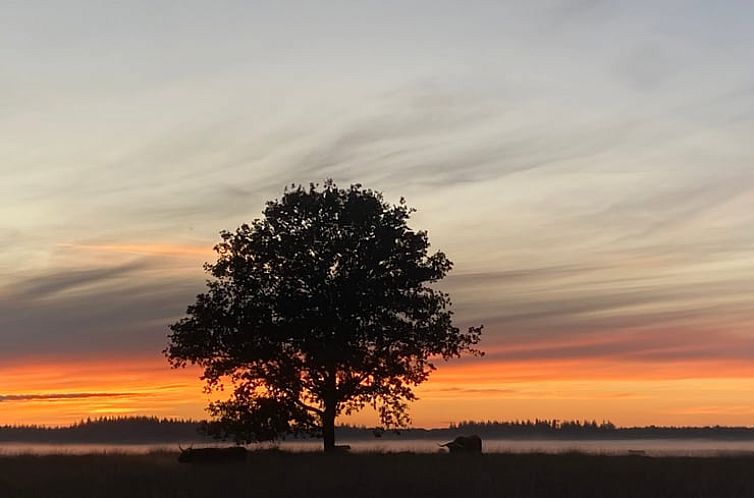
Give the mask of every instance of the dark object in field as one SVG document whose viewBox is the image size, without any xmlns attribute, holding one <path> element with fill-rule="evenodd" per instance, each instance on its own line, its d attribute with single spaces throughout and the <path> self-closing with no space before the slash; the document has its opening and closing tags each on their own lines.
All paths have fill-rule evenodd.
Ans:
<svg viewBox="0 0 754 498">
<path fill-rule="evenodd" d="M 337 452 L 347 452 L 351 450 L 351 446 L 349 445 L 335 445 L 334 450 Z"/>
<path fill-rule="evenodd" d="M 240 446 L 230 447 L 213 447 L 192 449 L 194 448 L 183 449 L 179 446 L 181 452 L 178 458 L 178 462 L 183 463 L 213 463 L 236 462 L 245 461 L 247 454 L 246 448 Z"/>
<path fill-rule="evenodd" d="M 452 453 L 482 453 L 482 439 L 477 435 L 472 435 L 468 436 L 458 436 L 452 441 L 438 446 L 449 448 L 447 449 Z"/>
</svg>

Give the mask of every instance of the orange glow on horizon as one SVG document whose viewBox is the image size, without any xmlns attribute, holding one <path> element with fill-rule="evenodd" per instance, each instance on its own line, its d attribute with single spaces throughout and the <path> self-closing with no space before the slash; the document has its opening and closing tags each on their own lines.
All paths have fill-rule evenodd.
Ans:
<svg viewBox="0 0 754 498">
<path fill-rule="evenodd" d="M 0 375 L 3 379 L 3 389 L 0 395 L 0 424 L 27 424 L 64 425 L 90 417 L 125 415 L 153 415 L 161 417 L 190 418 L 201 418 L 208 399 L 197 379 L 200 373 L 195 368 L 171 370 L 163 358 L 152 358 L 83 360 L 75 361 L 67 360 L 34 359 L 26 362 L 0 366 Z"/>
<path fill-rule="evenodd" d="M 412 405 L 410 411 L 415 426 L 435 427 L 465 420 L 506 420 L 535 418 L 609 420 L 619 425 L 754 425 L 754 404 L 748 405 L 741 400 L 754 399 L 754 365 L 743 363 L 683 362 L 669 363 L 609 362 L 605 360 L 503 362 L 481 359 L 473 363 L 441 363 L 428 382 L 415 389 L 420 400 Z M 0 366 L 3 385 L 0 397 L 0 424 L 64 425 L 90 417 L 128 415 L 144 415 L 199 419 L 204 418 L 209 396 L 203 392 L 198 368 L 170 369 L 165 359 L 157 355 L 137 358 L 83 360 L 36 358 Z M 369 409 L 339 421 L 374 426 L 377 418 Z"/>
</svg>

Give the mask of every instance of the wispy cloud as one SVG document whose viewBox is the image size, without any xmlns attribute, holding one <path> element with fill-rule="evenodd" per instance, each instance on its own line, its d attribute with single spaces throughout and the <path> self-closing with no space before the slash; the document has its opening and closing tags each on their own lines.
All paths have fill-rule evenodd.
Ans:
<svg viewBox="0 0 754 498">
<path fill-rule="evenodd" d="M 173 271 L 156 261 L 142 258 L 134 262 L 112 267 L 71 269 L 49 272 L 15 282 L 0 290 L 3 299 L 0 303 L 0 358 L 8 359 L 17 356 L 60 354 L 82 355 L 107 353 L 130 354 L 158 353 L 165 346 L 168 324 L 181 315 L 190 301 L 202 287 L 200 268 L 195 269 L 199 279 Z"/>
<path fill-rule="evenodd" d="M 467 387 L 459 387 L 436 388 L 425 389 L 424 392 L 429 393 L 456 394 L 471 394 L 494 395 L 505 395 L 517 393 L 518 391 L 514 389 L 504 388 L 489 388 Z"/>
<path fill-rule="evenodd" d="M 97 398 L 117 398 L 132 397 L 149 396 L 149 393 L 106 393 L 44 393 L 24 394 L 0 395 L 0 402 L 15 402 L 38 401 L 50 401 L 71 400 Z"/>
<path fill-rule="evenodd" d="M 30 277 L 15 283 L 4 290 L 10 299 L 25 302 L 40 299 L 44 299 L 55 295 L 80 289 L 87 290 L 105 283 L 111 283 L 120 279 L 125 279 L 148 268 L 149 264 L 144 261 L 139 261 L 117 266 L 91 269 L 80 269 L 66 270 Z"/>
</svg>

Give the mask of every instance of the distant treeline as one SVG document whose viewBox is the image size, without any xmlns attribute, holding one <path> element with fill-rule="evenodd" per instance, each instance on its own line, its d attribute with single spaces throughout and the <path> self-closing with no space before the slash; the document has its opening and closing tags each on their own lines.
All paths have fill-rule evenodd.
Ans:
<svg viewBox="0 0 754 498">
<path fill-rule="evenodd" d="M 709 439 L 739 440 L 746 439 L 754 440 L 754 427 L 707 426 L 697 427 L 657 426 L 633 427 L 617 427 L 613 422 L 541 420 L 530 421 L 488 421 L 484 422 L 468 421 L 450 424 L 448 428 L 436 429 L 409 429 L 396 432 L 390 431 L 378 433 L 379 437 L 390 439 L 419 439 L 450 438 L 460 434 L 478 434 L 484 439 L 572 439 L 576 440 L 593 439 Z M 373 436 L 374 431 L 364 427 L 340 426 L 339 431 L 340 438 L 351 439 L 362 439 Z"/>
<path fill-rule="evenodd" d="M 754 439 L 754 427 L 662 427 L 658 426 L 636 427 L 616 427 L 612 422 L 540 420 L 528 421 L 492 421 L 482 422 L 466 421 L 450 425 L 446 428 L 428 429 L 414 428 L 397 431 L 382 431 L 361 426 L 342 425 L 337 428 L 337 437 L 341 440 L 373 440 L 377 438 L 391 440 L 428 439 L 449 439 L 460 434 L 477 434 L 486 439 L 718 439 L 731 440 Z M 151 417 L 116 417 L 89 419 L 65 427 L 53 427 L 26 425 L 0 426 L 0 442 L 22 442 L 55 444 L 76 443 L 181 443 L 211 441 L 200 432 L 201 422 L 190 420 L 170 419 Z"/>
<path fill-rule="evenodd" d="M 597 439 L 642 439 L 646 438 L 657 439 L 754 439 L 754 427 L 708 426 L 667 426 L 619 427 L 608 421 L 599 422 L 593 421 L 576 421 L 537 420 L 531 421 L 497 422 L 464 422 L 450 427 L 459 432 L 475 432 L 483 436 L 505 438 L 530 438 Z"/>
<path fill-rule="evenodd" d="M 55 444 L 60 443 L 138 443 L 200 441 L 207 438 L 199 433 L 200 423 L 196 421 L 151 417 L 103 417 L 95 419 L 89 419 L 64 427 L 52 427 L 28 425 L 0 426 L 0 442 L 26 442 Z"/>
</svg>

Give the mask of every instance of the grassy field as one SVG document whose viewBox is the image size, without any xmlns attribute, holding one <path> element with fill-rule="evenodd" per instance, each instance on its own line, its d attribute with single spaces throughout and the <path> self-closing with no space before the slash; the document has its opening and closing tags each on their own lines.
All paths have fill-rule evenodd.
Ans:
<svg viewBox="0 0 754 498">
<path fill-rule="evenodd" d="M 568 454 L 492 454 L 479 456 L 439 454 L 349 454 L 328 455 L 299 453 L 263 452 L 251 454 L 246 463 L 185 465 L 176 463 L 176 454 L 167 453 L 144 455 L 102 455 L 0 456 L 0 498 L 176 498 L 213 497 L 224 498 L 259 497 L 364 497 L 469 497 L 546 498 L 550 497 L 607 498 L 636 497 L 754 497 L 754 457 L 686 458 L 657 458 Z"/>
</svg>

